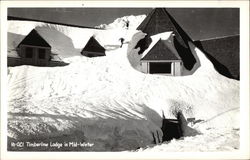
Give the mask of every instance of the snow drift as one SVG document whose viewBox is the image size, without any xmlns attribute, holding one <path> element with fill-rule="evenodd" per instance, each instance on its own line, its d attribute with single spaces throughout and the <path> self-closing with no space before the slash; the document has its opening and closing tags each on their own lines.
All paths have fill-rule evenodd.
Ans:
<svg viewBox="0 0 250 160">
<path fill-rule="evenodd" d="M 166 144 L 161 145 L 163 151 L 171 151 L 175 149 L 189 150 L 187 143 L 194 146 L 193 150 L 209 151 L 213 145 L 225 145 L 225 147 L 217 147 L 218 150 L 232 149 L 238 149 L 239 134 L 234 130 L 239 130 L 239 82 L 225 77 L 217 73 L 212 64 L 197 47 L 190 43 L 192 50 L 199 58 L 200 66 L 191 76 L 173 77 L 144 74 L 136 71 L 133 67 L 136 63 L 138 49 L 132 49 L 136 44 L 143 36 L 138 31 L 122 28 L 106 30 L 82 29 L 55 25 L 54 28 L 71 38 L 74 49 L 81 48 L 91 35 L 95 34 L 98 39 L 108 46 L 114 46 L 119 44 L 118 38 L 123 37 L 128 44 L 124 44 L 122 48 L 116 48 L 107 52 L 107 57 L 89 58 L 78 55 L 71 55 L 63 59 L 71 64 L 67 66 L 50 68 L 46 67 L 22 66 L 8 68 L 8 101 L 9 105 L 8 112 L 8 135 L 9 141 L 33 141 L 44 142 L 55 141 L 59 142 L 68 141 L 93 143 L 93 147 L 76 148 L 83 151 L 113 151 L 132 150 L 154 144 L 154 138 L 158 137 L 156 143 L 161 142 L 162 133 L 161 128 L 163 115 L 167 118 L 176 118 L 176 112 L 182 112 L 185 118 L 196 118 L 194 122 L 188 124 L 184 133 L 185 138 L 181 140 L 174 140 Z M 32 22 L 24 22 L 12 21 L 8 32 L 24 35 L 29 26 L 38 26 Z M 211 129 L 214 136 L 224 134 L 233 137 L 232 141 L 220 138 L 218 141 L 224 142 L 214 144 L 209 137 Z M 197 143 L 202 139 L 206 145 L 205 149 L 200 149 Z M 190 133 L 188 127 L 196 130 L 199 135 Z M 46 30 L 53 36 L 54 29 L 49 30 L 47 25 Z M 61 45 L 68 51 L 68 45 Z M 40 150 L 49 150 L 45 148 Z"/>
<path fill-rule="evenodd" d="M 139 16 L 129 15 L 131 16 L 126 16 L 119 18 L 118 18 L 113 22 L 109 24 L 102 24 L 98 26 L 96 26 L 96 28 L 109 29 L 125 29 L 123 28 L 131 29 L 135 30 L 145 18 L 147 16 L 145 15 L 137 15 Z M 128 22 L 128 26 L 127 28 L 127 24 Z"/>
</svg>

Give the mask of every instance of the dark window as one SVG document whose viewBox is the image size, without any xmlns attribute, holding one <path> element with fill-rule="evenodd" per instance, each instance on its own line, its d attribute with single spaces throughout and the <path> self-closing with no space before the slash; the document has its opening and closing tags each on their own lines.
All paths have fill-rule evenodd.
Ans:
<svg viewBox="0 0 250 160">
<path fill-rule="evenodd" d="M 33 58 L 33 48 L 29 47 L 28 46 L 25 50 L 25 58 Z"/>
<path fill-rule="evenodd" d="M 39 49 L 38 52 L 39 57 L 38 55 L 39 59 L 45 59 L 45 49 Z"/>
<path fill-rule="evenodd" d="M 87 54 L 87 57 L 91 57 L 90 58 L 95 56 L 92 54 Z"/>
<path fill-rule="evenodd" d="M 171 62 L 150 62 L 150 67 L 149 65 L 150 73 L 154 74 L 155 73 L 171 74 Z"/>
</svg>

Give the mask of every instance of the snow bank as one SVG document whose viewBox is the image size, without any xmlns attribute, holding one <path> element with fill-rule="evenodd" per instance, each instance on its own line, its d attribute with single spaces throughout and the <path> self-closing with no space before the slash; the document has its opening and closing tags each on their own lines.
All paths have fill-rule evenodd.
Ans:
<svg viewBox="0 0 250 160">
<path fill-rule="evenodd" d="M 108 52 L 106 57 L 90 58 L 79 56 L 70 57 L 63 59 L 71 64 L 64 67 L 45 67 L 23 66 L 8 68 L 8 93 L 9 97 L 8 120 L 8 136 L 10 140 L 15 141 L 25 140 L 30 141 L 82 141 L 95 144 L 90 148 L 81 148 L 81 150 L 102 151 L 129 150 L 147 146 L 154 143 L 154 138 L 158 137 L 156 142 L 161 142 L 162 133 L 161 129 L 163 113 L 166 118 L 176 118 L 176 112 L 182 112 L 186 118 L 196 118 L 195 123 L 187 125 L 205 135 L 192 135 L 186 131 L 185 136 L 193 136 L 172 144 L 181 147 L 190 142 L 194 147 L 199 137 L 204 140 L 204 144 L 211 145 L 211 139 L 208 139 L 211 127 L 216 135 L 223 134 L 227 131 L 228 136 L 235 136 L 229 133 L 234 129 L 239 130 L 239 121 L 238 117 L 239 107 L 239 81 L 232 80 L 222 76 L 216 72 L 212 64 L 199 49 L 193 46 L 192 50 L 196 53 L 201 65 L 193 75 L 181 77 L 173 77 L 144 74 L 135 70 L 131 61 L 138 51 L 132 49 L 136 41 L 132 38 L 135 33 L 138 41 L 144 34 L 134 30 L 128 31 L 120 29 L 120 34 L 116 35 L 119 29 L 104 30 L 74 29 L 65 27 L 64 34 L 71 38 L 75 48 L 80 45 L 81 35 L 86 32 L 90 35 L 98 33 L 99 39 L 109 45 L 114 45 L 119 37 L 124 36 L 127 42 L 122 47 Z M 232 143 L 227 144 L 225 139 L 218 139 L 224 147 L 216 148 L 223 151 L 227 145 L 232 148 Z M 20 27 L 17 34 L 22 34 Z M 69 50 L 66 44 L 64 50 Z M 236 136 L 235 141 L 239 140 Z"/>
<path fill-rule="evenodd" d="M 239 129 L 214 129 L 212 128 L 202 134 L 191 137 L 185 137 L 184 139 L 180 139 L 178 140 L 174 139 L 169 142 L 165 142 L 161 144 L 157 145 L 151 145 L 146 148 L 142 148 L 137 150 L 139 152 L 206 152 L 227 151 L 237 151 L 239 148 Z"/>
<path fill-rule="evenodd" d="M 128 29 L 132 29 L 135 30 L 141 23 L 144 19 L 145 19 L 146 15 L 137 15 L 139 16 L 129 15 L 131 16 L 126 16 L 119 18 L 118 18 L 113 22 L 109 24 L 102 24 L 98 26 L 96 26 L 96 28 L 109 29 L 122 29 L 127 28 L 126 25 L 127 22 L 129 24 Z"/>
</svg>

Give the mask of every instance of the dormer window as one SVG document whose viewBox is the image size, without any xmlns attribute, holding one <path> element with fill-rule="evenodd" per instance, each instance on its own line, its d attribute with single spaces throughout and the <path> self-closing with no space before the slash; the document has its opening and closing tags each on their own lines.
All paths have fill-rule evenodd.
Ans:
<svg viewBox="0 0 250 160">
<path fill-rule="evenodd" d="M 45 59 L 45 49 L 43 49 L 39 48 L 38 51 L 38 55 L 39 59 Z"/>
<path fill-rule="evenodd" d="M 33 58 L 33 48 L 29 47 L 28 46 L 25 50 L 25 58 Z"/>
</svg>

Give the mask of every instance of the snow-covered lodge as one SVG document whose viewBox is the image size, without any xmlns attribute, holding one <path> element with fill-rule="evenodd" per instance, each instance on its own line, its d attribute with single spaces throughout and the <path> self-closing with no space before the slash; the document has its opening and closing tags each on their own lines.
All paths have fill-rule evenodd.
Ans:
<svg viewBox="0 0 250 160">
<path fill-rule="evenodd" d="M 41 35 L 34 29 L 19 43 L 19 44 L 17 47 L 17 52 L 20 57 L 20 63 L 26 65 L 44 66 L 48 66 L 49 62 L 51 58 L 51 47 Z"/>
<path fill-rule="evenodd" d="M 154 8 L 144 20 L 138 27 L 137 30 L 141 30 L 142 32 L 147 34 L 145 38 L 139 41 L 136 47 L 140 47 L 141 49 L 139 53 L 143 55 L 141 59 L 142 72 L 146 73 L 157 74 L 163 74 L 167 75 L 178 76 L 182 75 L 183 66 L 187 69 L 191 70 L 195 63 L 195 59 L 189 47 L 188 42 L 192 41 L 182 28 L 181 28 L 169 13 L 163 8 Z M 161 37 L 165 34 L 169 34 L 168 39 L 162 40 L 167 37 Z M 153 38 L 154 36 L 159 38 Z"/>
<path fill-rule="evenodd" d="M 43 30 L 45 29 L 39 29 L 37 28 L 32 30 L 25 36 L 16 34 L 8 33 L 8 37 L 11 39 L 16 39 L 14 40 L 20 39 L 19 43 L 15 46 L 13 43 L 14 50 L 8 50 L 8 58 L 7 65 L 10 66 L 28 65 L 39 66 L 64 66 L 68 64 L 64 62 L 63 62 L 58 54 L 53 51 L 53 47 L 55 51 L 56 50 L 59 50 L 58 46 L 59 46 L 57 43 L 61 44 L 61 41 L 66 41 L 62 34 L 57 31 L 49 31 L 49 29 Z"/>
<path fill-rule="evenodd" d="M 196 62 L 196 61 L 189 47 L 189 42 L 192 42 L 201 49 L 213 64 L 216 70 L 223 75 L 235 79 L 239 79 L 239 35 L 235 35 L 198 40 L 194 42 L 167 11 L 165 8 L 154 8 L 147 16 L 137 28 L 148 35 L 137 43 L 136 48 L 140 46 L 140 67 L 138 67 L 142 73 L 159 74 L 178 76 L 183 75 L 183 70 L 192 70 Z M 83 56 L 91 57 L 106 56 L 105 49 L 97 40 L 94 36 L 90 38 L 84 47 L 80 44 L 75 46 L 69 35 L 58 30 L 51 25 L 48 24 L 42 27 L 34 26 L 35 30 L 31 31 L 34 28 L 29 28 L 30 30 L 18 33 L 19 32 L 8 32 L 8 66 L 14 66 L 26 64 L 41 66 L 52 66 L 65 65 L 61 59 L 82 54 Z M 86 40 L 84 36 L 82 36 L 82 40 Z M 24 24 L 21 28 L 25 28 Z"/>
<path fill-rule="evenodd" d="M 106 56 L 105 52 L 105 48 L 93 37 L 95 36 L 92 36 L 87 43 L 83 49 L 82 48 L 81 54 L 87 57 L 91 57 Z"/>
<path fill-rule="evenodd" d="M 141 64 L 141 72 L 153 74 L 160 74 L 176 76 L 182 75 L 182 71 L 185 69 L 188 70 L 192 70 L 196 62 L 194 57 L 189 46 L 189 42 L 191 42 L 203 51 L 205 54 L 211 61 L 218 72 L 227 77 L 240 80 L 239 79 L 240 74 L 239 69 L 239 35 L 233 35 L 229 36 L 212 38 L 203 40 L 199 40 L 194 42 L 175 20 L 166 10 L 165 8 L 156 8 L 152 10 L 137 28 L 137 30 L 141 30 L 142 32 L 147 34 L 144 39 L 140 40 L 137 44 L 136 48 L 140 47 L 139 54 L 143 54 L 140 60 Z M 171 33 L 171 35 L 166 38 L 166 35 Z"/>
</svg>

